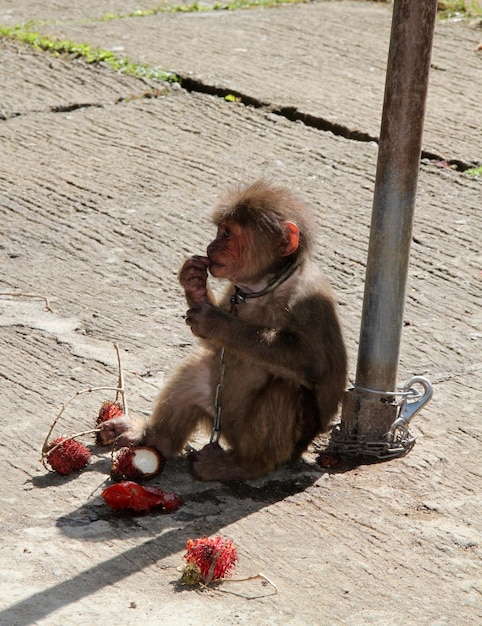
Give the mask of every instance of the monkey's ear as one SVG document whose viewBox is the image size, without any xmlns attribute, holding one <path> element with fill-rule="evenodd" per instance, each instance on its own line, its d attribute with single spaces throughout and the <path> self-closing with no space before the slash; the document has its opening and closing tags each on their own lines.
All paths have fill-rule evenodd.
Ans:
<svg viewBox="0 0 482 626">
<path fill-rule="evenodd" d="M 281 256 L 287 256 L 293 254 L 297 250 L 299 243 L 299 237 L 300 235 L 299 230 L 296 224 L 285 220 L 282 224 L 285 231 L 285 235 L 283 239 L 279 244 L 278 248 Z"/>
</svg>

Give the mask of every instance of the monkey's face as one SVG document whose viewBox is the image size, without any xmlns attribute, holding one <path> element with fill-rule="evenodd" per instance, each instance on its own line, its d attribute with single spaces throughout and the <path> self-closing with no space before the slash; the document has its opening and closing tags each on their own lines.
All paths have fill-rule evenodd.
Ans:
<svg viewBox="0 0 482 626">
<path fill-rule="evenodd" d="M 223 222 L 218 227 L 218 231 L 215 239 L 208 245 L 207 252 L 210 261 L 209 270 L 212 276 L 218 278 L 226 278 L 232 280 L 239 279 L 239 275 L 242 271 L 245 264 L 245 260 L 247 245 L 246 234 L 245 230 L 238 224 L 234 222 Z"/>
<path fill-rule="evenodd" d="M 270 272 L 274 270 L 280 258 L 277 240 L 267 237 L 255 229 L 248 226 L 241 225 L 233 221 L 227 221 L 219 224 L 216 238 L 208 245 L 207 252 L 210 261 L 209 270 L 212 276 L 216 278 L 226 278 L 240 285 L 248 285 L 262 279 Z"/>
</svg>

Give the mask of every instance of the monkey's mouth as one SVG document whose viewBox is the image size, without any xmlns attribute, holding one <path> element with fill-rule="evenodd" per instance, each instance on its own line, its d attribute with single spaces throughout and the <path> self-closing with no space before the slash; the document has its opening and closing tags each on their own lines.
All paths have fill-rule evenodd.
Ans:
<svg viewBox="0 0 482 626">
<path fill-rule="evenodd" d="M 222 271 L 225 269 L 225 265 L 218 263 L 214 261 L 211 261 L 209 266 L 208 268 L 210 273 L 214 276 L 216 272 Z"/>
</svg>

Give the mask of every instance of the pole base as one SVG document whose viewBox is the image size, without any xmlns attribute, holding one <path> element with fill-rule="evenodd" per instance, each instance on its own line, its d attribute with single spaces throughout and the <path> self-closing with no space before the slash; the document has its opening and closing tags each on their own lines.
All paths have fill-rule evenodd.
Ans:
<svg viewBox="0 0 482 626">
<path fill-rule="evenodd" d="M 331 440 L 328 447 L 329 451 L 337 454 L 345 458 L 351 458 L 368 457 L 382 461 L 404 456 L 412 449 L 415 444 L 416 440 L 412 432 L 408 429 L 392 440 L 390 440 L 389 433 L 383 438 L 377 440 L 368 435 L 348 435 L 343 433 L 340 425 L 336 425 L 333 429 L 331 435 Z"/>
<path fill-rule="evenodd" d="M 400 392 L 384 392 L 355 386 L 346 393 L 343 406 L 341 423 L 333 428 L 328 450 L 345 458 L 368 457 L 380 460 L 388 460 L 406 455 L 415 445 L 415 437 L 408 426 L 411 420 L 432 397 L 433 391 L 431 383 L 423 377 L 414 376 Z M 400 401 L 396 400 L 398 396 L 402 397 Z M 423 392 L 418 390 L 423 387 Z"/>
</svg>

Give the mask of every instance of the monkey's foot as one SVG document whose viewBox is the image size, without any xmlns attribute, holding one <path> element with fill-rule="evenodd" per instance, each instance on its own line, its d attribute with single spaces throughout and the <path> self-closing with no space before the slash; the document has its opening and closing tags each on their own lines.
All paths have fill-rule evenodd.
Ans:
<svg viewBox="0 0 482 626">
<path fill-rule="evenodd" d="M 242 481 L 251 477 L 247 471 L 240 465 L 233 452 L 224 450 L 218 443 L 211 443 L 202 448 L 200 451 L 190 453 L 188 457 L 191 473 L 194 478 L 203 481 L 212 481 L 216 480 L 224 482 L 237 481 Z"/>
</svg>

